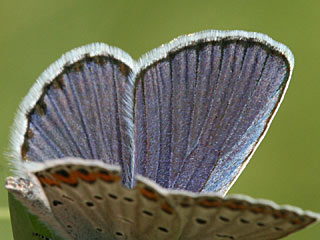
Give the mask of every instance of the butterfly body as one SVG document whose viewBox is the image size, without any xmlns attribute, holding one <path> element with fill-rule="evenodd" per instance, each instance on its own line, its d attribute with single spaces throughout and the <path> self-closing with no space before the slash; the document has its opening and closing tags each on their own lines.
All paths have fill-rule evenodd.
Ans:
<svg viewBox="0 0 320 240">
<path fill-rule="evenodd" d="M 44 72 L 23 102 L 15 122 L 12 143 L 13 155 L 19 177 L 8 178 L 6 187 L 39 218 L 66 239 L 219 239 L 223 240 L 278 239 L 306 226 L 317 220 L 316 214 L 295 209 L 281 208 L 275 204 L 257 201 L 242 197 L 223 198 L 244 168 L 265 134 L 282 100 L 290 79 L 294 62 L 291 52 L 283 45 L 262 34 L 237 31 L 207 31 L 181 37 L 148 53 L 137 62 L 121 50 L 102 44 L 88 45 L 69 52 Z"/>
</svg>

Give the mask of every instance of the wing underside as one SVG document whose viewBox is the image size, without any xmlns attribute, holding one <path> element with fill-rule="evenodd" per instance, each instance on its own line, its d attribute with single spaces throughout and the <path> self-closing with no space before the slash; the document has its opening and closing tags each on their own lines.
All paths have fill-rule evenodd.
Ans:
<svg viewBox="0 0 320 240">
<path fill-rule="evenodd" d="M 309 213 L 280 207 L 270 202 L 254 200 L 243 196 L 233 196 L 222 198 L 216 195 L 195 195 L 185 192 L 169 191 L 142 177 L 138 177 L 136 186 L 131 190 L 122 185 L 120 170 L 113 167 L 98 165 L 88 165 L 86 161 L 80 159 L 66 165 L 61 161 L 53 167 L 48 167 L 35 173 L 49 201 L 52 213 L 63 230 L 73 239 L 84 239 L 88 236 L 92 239 L 147 239 L 176 239 L 185 240 L 199 239 L 210 240 L 214 239 L 229 240 L 257 240 L 264 239 L 269 240 L 278 239 L 305 227 L 314 222 L 317 218 Z"/>
</svg>

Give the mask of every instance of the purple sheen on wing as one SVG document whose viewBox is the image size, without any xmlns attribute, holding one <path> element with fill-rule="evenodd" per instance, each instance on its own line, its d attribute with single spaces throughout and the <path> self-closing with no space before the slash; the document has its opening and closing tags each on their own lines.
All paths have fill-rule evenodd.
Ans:
<svg viewBox="0 0 320 240">
<path fill-rule="evenodd" d="M 129 134 L 129 127 L 126 119 L 130 117 L 125 107 L 126 88 L 130 88 L 130 84 L 128 79 L 129 67 L 118 61 L 109 57 L 98 56 L 94 58 L 86 58 L 69 66 L 65 66 L 65 70 L 52 81 L 51 83 L 44 87 L 44 91 L 40 99 L 27 116 L 29 120 L 26 138 L 23 147 L 26 151 L 24 157 L 27 160 L 31 160 L 37 162 L 46 160 L 66 157 L 70 156 L 75 157 L 80 157 L 86 159 L 99 159 L 107 163 L 119 165 L 128 173 L 124 179 L 131 175 L 131 142 Z"/>
<path fill-rule="evenodd" d="M 152 179 L 164 187 L 176 189 L 183 189 L 196 192 L 201 191 L 213 191 L 219 193 L 225 193 L 238 175 L 263 134 L 282 96 L 289 74 L 288 63 L 284 56 L 260 43 L 252 41 L 233 40 L 233 41 L 209 42 L 187 47 L 170 52 L 167 57 L 153 64 L 141 72 L 136 81 L 135 130 L 137 173 Z"/>
</svg>

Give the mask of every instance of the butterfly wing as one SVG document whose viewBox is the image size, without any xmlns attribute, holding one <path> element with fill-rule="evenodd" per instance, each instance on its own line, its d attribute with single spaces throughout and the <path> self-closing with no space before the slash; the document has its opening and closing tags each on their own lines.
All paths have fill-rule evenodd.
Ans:
<svg viewBox="0 0 320 240">
<path fill-rule="evenodd" d="M 296 212 L 292 207 L 281 208 L 273 203 L 265 200 L 255 200 L 245 196 L 230 196 L 223 198 L 211 195 L 203 196 L 194 196 L 186 194 L 181 194 L 177 195 L 173 194 L 168 197 L 174 197 L 177 204 L 177 211 L 186 219 L 188 219 L 182 229 L 180 239 L 192 240 L 190 239 L 205 239 L 210 240 L 214 239 L 225 240 L 263 240 L 280 239 L 315 222 L 320 217 L 309 213 L 305 213 L 298 210 Z"/>
<path fill-rule="evenodd" d="M 21 105 L 17 119 L 15 131 L 12 139 L 15 159 L 19 161 L 29 161 L 40 162 L 50 159 L 56 159 L 70 156 L 88 159 L 98 159 L 111 164 L 121 165 L 126 174 L 125 179 L 130 185 L 131 173 L 131 130 L 132 120 L 129 95 L 132 90 L 132 85 L 129 79 L 134 63 L 131 58 L 120 50 L 103 44 L 92 44 L 74 50 L 66 54 L 42 74 Z"/>
<path fill-rule="evenodd" d="M 140 60 L 141 69 L 136 78 L 135 103 L 134 115 L 135 121 L 135 149 L 136 169 L 137 173 L 154 180 L 165 188 L 184 189 L 196 192 L 201 191 L 210 191 L 225 194 L 239 175 L 265 133 L 278 107 L 285 92 L 291 73 L 293 65 L 293 58 L 289 50 L 264 35 L 240 32 L 227 32 L 209 31 L 181 37 L 173 42 L 159 48 L 148 54 Z"/>
<path fill-rule="evenodd" d="M 101 162 L 93 161 L 88 165 L 88 161 L 80 159 L 59 159 L 43 164 L 39 164 L 40 168 L 35 174 L 49 202 L 52 214 L 60 226 L 56 229 L 64 236 L 71 239 L 105 239 L 109 240 L 122 239 L 177 239 L 179 233 L 172 232 L 168 233 L 166 228 L 170 225 L 171 229 L 178 229 L 180 222 L 176 214 L 174 219 L 178 221 L 173 221 L 170 204 L 165 205 L 164 196 L 161 196 L 146 186 L 142 189 L 139 185 L 132 189 L 127 188 L 122 184 L 120 171 L 118 167 L 102 165 Z M 64 162 L 68 162 L 67 166 Z"/>
<path fill-rule="evenodd" d="M 60 230 L 71 239 L 121 239 L 144 240 L 156 239 L 191 240 L 196 239 L 211 240 L 215 239 L 226 240 L 267 240 L 278 239 L 307 226 L 316 221 L 319 217 L 312 213 L 290 208 L 281 208 L 273 203 L 264 201 L 258 201 L 242 196 L 237 196 L 222 198 L 215 195 L 204 195 L 194 194 L 182 191 L 169 191 L 145 178 L 139 176 L 136 186 L 131 190 L 122 185 L 119 169 L 93 160 L 90 165 L 87 160 L 75 159 L 62 159 L 43 164 L 36 170 L 35 175 L 41 184 L 50 204 L 54 217 L 60 225 Z"/>
</svg>

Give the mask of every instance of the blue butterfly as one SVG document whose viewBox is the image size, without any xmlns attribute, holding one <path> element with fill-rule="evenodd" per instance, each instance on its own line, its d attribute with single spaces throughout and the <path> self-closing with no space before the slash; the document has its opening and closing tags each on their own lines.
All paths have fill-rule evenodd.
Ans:
<svg viewBox="0 0 320 240">
<path fill-rule="evenodd" d="M 23 101 L 15 121 L 12 137 L 12 155 L 17 177 L 8 177 L 6 187 L 16 198 L 53 231 L 64 239 L 122 239 L 143 240 L 164 239 L 240 240 L 279 239 L 305 227 L 320 219 L 318 214 L 291 207 L 281 207 L 269 201 L 252 199 L 241 195 L 224 197 L 245 167 L 267 131 L 287 89 L 294 65 L 293 55 L 287 47 L 262 34 L 240 31 L 218 31 L 210 30 L 180 37 L 146 54 L 136 62 L 122 50 L 100 43 L 80 47 L 65 54 L 42 74 Z M 46 238 L 39 234 L 33 233 L 40 238 Z"/>
</svg>

